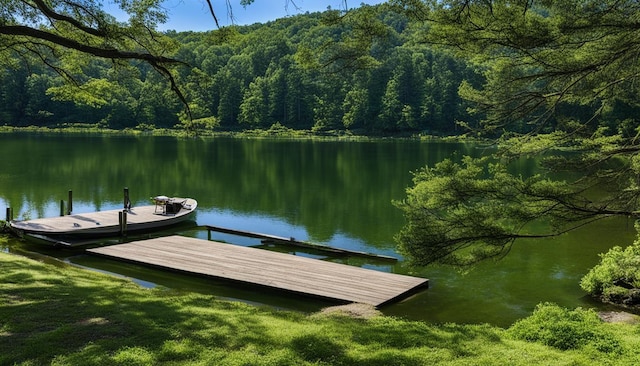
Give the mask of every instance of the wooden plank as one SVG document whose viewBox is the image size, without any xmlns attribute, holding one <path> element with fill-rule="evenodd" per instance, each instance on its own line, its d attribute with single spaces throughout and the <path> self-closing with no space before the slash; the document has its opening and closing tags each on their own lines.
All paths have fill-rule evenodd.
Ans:
<svg viewBox="0 0 640 366">
<path fill-rule="evenodd" d="M 428 287 L 428 279 L 378 271 L 287 254 L 180 236 L 170 236 L 86 250 L 90 253 L 188 273 L 208 276 L 257 285 L 344 302 L 353 302 L 370 304 L 378 307 L 405 297 L 421 288 Z"/>
</svg>

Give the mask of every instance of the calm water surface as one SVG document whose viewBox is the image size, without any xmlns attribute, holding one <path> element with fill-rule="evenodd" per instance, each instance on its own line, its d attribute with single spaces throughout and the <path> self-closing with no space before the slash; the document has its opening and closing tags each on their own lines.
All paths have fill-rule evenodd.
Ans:
<svg viewBox="0 0 640 366">
<path fill-rule="evenodd" d="M 382 309 L 386 314 L 430 322 L 489 323 L 505 326 L 531 313 L 536 304 L 547 300 L 568 307 L 596 307 L 578 286 L 579 279 L 599 261 L 598 254 L 615 245 L 629 245 L 634 237 L 633 224 L 624 220 L 610 220 L 555 239 L 517 242 L 510 254 L 501 261 L 484 263 L 465 273 L 441 267 L 409 268 L 396 251 L 393 238 L 405 221 L 391 201 L 404 199 L 406 187 L 411 184 L 411 172 L 446 158 L 482 154 L 484 150 L 472 144 L 407 141 L 347 142 L 217 139 L 182 139 L 159 137 L 135 137 L 2 134 L 0 138 L 0 209 L 11 207 L 16 218 L 34 218 L 59 215 L 61 200 L 66 200 L 68 190 L 73 190 L 74 213 L 121 208 L 123 187 L 128 187 L 134 205 L 146 205 L 154 195 L 186 196 L 198 199 L 197 223 L 265 233 L 398 257 L 400 261 L 394 264 L 359 258 L 326 258 L 322 253 L 298 254 L 385 271 L 430 278 L 430 288 L 402 302 Z M 54 250 L 12 241 L 8 251 L 34 250 L 86 267 L 131 278 L 144 286 L 162 286 L 214 294 L 221 297 L 297 310 L 314 311 L 328 304 L 319 301 L 237 287 L 227 283 L 193 278 L 87 256 L 78 251 Z M 214 233 L 213 239 L 244 245 L 259 245 L 258 241 Z M 208 233 L 189 227 L 180 230 L 183 235 L 206 238 Z M 533 161 L 525 161 L 516 167 L 523 174 L 530 174 L 535 168 Z M 291 252 L 292 248 L 275 248 Z"/>
</svg>

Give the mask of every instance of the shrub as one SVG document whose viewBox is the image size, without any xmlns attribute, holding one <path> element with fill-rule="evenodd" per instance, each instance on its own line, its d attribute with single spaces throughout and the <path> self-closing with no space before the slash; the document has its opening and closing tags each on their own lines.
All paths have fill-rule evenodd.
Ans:
<svg viewBox="0 0 640 366">
<path fill-rule="evenodd" d="M 600 297 L 605 301 L 615 302 L 619 303 L 624 302 L 630 290 L 640 288 L 640 239 L 636 239 L 635 243 L 623 250 L 621 247 L 617 246 L 611 249 L 606 253 L 601 255 L 601 262 L 589 271 L 582 279 L 580 284 L 582 288 L 590 294 L 594 296 Z"/>
<path fill-rule="evenodd" d="M 573 310 L 566 309 L 550 303 L 544 303 L 538 305 L 532 315 L 515 323 L 507 332 L 516 339 L 539 343 L 562 350 L 571 350 L 580 349 L 588 346 L 605 353 L 620 352 L 620 342 L 604 328 L 601 320 L 593 310 L 585 310 L 580 308 Z"/>
</svg>

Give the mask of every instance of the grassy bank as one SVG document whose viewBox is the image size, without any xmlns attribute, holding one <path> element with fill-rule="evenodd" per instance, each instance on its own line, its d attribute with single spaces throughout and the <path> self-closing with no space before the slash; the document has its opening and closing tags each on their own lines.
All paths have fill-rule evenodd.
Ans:
<svg viewBox="0 0 640 366">
<path fill-rule="evenodd" d="M 375 134 L 369 134 L 364 131 L 343 131 L 339 130 L 329 131 L 295 130 L 276 124 L 267 129 L 223 130 L 210 130 L 187 131 L 183 129 L 129 128 L 118 130 L 87 124 L 75 123 L 77 124 L 67 124 L 56 127 L 39 127 L 35 126 L 23 127 L 0 126 L 0 133 L 61 134 L 131 136 L 147 136 L 200 137 L 204 138 L 213 137 L 257 138 L 307 140 L 311 139 L 316 140 L 365 141 L 383 139 L 411 139 L 416 140 L 469 141 L 469 137 L 455 136 L 439 136 L 419 134 L 389 134 L 385 135 Z"/>
<path fill-rule="evenodd" d="M 381 316 L 368 319 L 358 319 L 337 315 L 300 314 L 218 300 L 212 296 L 161 289 L 143 289 L 129 281 L 64 265 L 47 264 L 11 254 L 0 253 L 0 365 L 159 365 L 355 365 L 460 365 L 605 364 L 628 365 L 640 359 L 640 326 L 627 324 L 581 323 L 579 327 L 553 319 L 554 324 L 562 325 L 561 334 L 576 334 L 584 342 L 559 344 L 545 341 L 554 332 L 541 326 L 542 338 L 522 338 L 521 333 L 530 334 L 526 327 L 536 327 L 539 320 L 518 325 L 517 329 L 503 329 L 485 325 L 434 325 Z M 571 313 L 556 312 L 571 317 Z M 605 343 L 599 340 L 604 335 Z"/>
</svg>

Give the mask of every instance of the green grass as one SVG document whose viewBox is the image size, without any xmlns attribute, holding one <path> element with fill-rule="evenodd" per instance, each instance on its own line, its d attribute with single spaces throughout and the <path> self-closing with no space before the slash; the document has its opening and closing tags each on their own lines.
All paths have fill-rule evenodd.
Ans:
<svg viewBox="0 0 640 366">
<path fill-rule="evenodd" d="M 381 316 L 365 320 L 336 315 L 324 316 L 296 313 L 219 300 L 212 296 L 161 289 L 143 289 L 130 281 L 65 265 L 46 264 L 12 254 L 0 253 L 0 365 L 360 365 L 622 365 L 629 365 L 640 359 L 640 325 L 597 323 L 591 315 L 553 314 L 570 318 L 564 329 L 577 329 L 580 336 L 606 335 L 607 348 L 590 341 L 567 343 L 566 347 L 555 347 L 550 335 L 539 330 L 545 328 L 544 314 L 535 313 L 529 323 L 521 323 L 518 329 L 503 329 L 486 325 L 436 325 Z M 544 337 L 521 337 L 521 330 L 538 329 Z"/>
<path fill-rule="evenodd" d="M 188 131 L 178 128 L 156 128 L 152 126 L 138 126 L 134 128 L 126 128 L 118 130 L 102 127 L 96 124 L 72 123 L 68 123 L 53 127 L 30 126 L 26 127 L 0 126 L 0 133 L 24 133 L 97 135 L 152 136 L 199 137 L 205 138 L 212 137 L 227 137 L 257 139 L 325 140 L 334 141 L 367 141 L 390 138 L 395 139 L 430 140 L 455 141 L 469 141 L 467 137 L 453 136 L 445 137 L 419 134 L 373 135 L 368 134 L 364 131 L 348 131 L 336 130 L 326 131 L 296 130 L 285 127 L 277 123 L 266 129 L 227 130 L 209 129 L 203 129 L 196 131 Z"/>
</svg>

